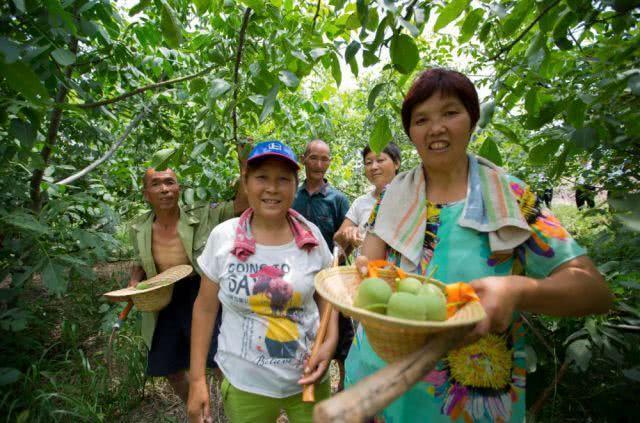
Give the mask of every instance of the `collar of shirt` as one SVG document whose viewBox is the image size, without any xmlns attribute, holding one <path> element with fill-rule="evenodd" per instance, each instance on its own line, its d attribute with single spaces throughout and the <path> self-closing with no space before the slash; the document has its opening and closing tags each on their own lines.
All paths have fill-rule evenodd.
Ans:
<svg viewBox="0 0 640 423">
<path fill-rule="evenodd" d="M 320 189 L 312 194 L 308 191 L 307 186 L 307 181 L 305 180 L 302 185 L 300 189 L 306 191 L 306 193 L 310 196 L 316 195 L 319 194 L 323 196 L 326 196 L 329 190 L 329 188 L 330 184 L 328 183 L 327 179 L 323 179 L 324 182 Z"/>
</svg>

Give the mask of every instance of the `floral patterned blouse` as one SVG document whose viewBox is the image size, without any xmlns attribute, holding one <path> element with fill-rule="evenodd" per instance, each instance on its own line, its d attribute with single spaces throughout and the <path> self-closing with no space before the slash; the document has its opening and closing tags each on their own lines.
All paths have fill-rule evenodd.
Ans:
<svg viewBox="0 0 640 423">
<path fill-rule="evenodd" d="M 423 422 L 492 422 L 525 422 L 525 390 L 526 374 L 525 331 L 522 320 L 517 313 L 508 331 L 500 335 L 490 334 L 472 345 L 453 351 L 416 385 L 375 417 L 376 422 L 396 423 Z M 546 277 L 566 261 L 585 254 L 585 250 L 576 243 L 549 210 L 543 209 L 538 199 L 523 182 L 510 176 L 510 186 L 532 231 L 531 237 L 508 255 L 492 255 L 489 246 L 488 234 L 462 227 L 457 224 L 464 207 L 465 200 L 445 205 L 428 203 L 427 220 L 422 261 L 413 272 L 425 275 L 436 269 L 433 277 L 445 283 L 466 282 L 483 277 L 522 274 L 537 278 Z M 351 385 L 387 365 L 372 349 L 361 325 L 355 337 L 346 361 L 346 386 Z M 399 253 L 388 248 L 386 260 L 400 264 Z M 379 204 L 384 198 L 383 192 L 370 217 L 370 223 L 374 225 Z"/>
</svg>

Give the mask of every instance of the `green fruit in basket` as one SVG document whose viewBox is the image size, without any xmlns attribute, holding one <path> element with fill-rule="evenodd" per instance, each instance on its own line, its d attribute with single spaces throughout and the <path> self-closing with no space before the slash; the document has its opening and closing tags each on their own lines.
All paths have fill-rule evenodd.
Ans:
<svg viewBox="0 0 640 423">
<path fill-rule="evenodd" d="M 427 305 L 423 297 L 405 292 L 396 292 L 390 297 L 387 307 L 387 315 L 404 319 L 422 321 L 426 320 L 427 310 Z"/>
<path fill-rule="evenodd" d="M 402 279 L 397 280 L 397 292 L 406 292 L 412 294 L 417 294 L 422 284 L 418 279 L 411 277 L 407 277 Z"/>
<path fill-rule="evenodd" d="M 427 309 L 426 320 L 437 321 L 442 321 L 446 320 L 447 309 L 446 304 L 446 297 L 442 290 L 433 284 L 425 284 L 419 289 L 418 295 L 424 302 Z"/>
<path fill-rule="evenodd" d="M 142 290 L 150 288 L 152 286 L 148 283 L 144 282 L 137 284 L 135 288 L 139 290 Z"/>
<path fill-rule="evenodd" d="M 354 302 L 354 306 L 367 309 L 375 312 L 384 313 L 384 310 L 381 306 L 386 304 L 392 294 L 392 289 L 383 279 L 377 278 L 366 278 L 360 284 Z"/>
</svg>

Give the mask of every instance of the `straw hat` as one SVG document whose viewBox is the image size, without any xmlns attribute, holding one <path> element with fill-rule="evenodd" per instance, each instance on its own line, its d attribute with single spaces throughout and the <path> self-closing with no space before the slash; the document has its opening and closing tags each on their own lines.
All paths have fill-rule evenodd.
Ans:
<svg viewBox="0 0 640 423">
<path fill-rule="evenodd" d="M 103 296 L 114 302 L 122 302 L 131 300 L 140 311 L 159 311 L 167 305 L 171 301 L 174 284 L 192 273 L 193 269 L 191 265 L 179 265 L 170 268 L 145 281 L 141 281 L 136 287 L 129 287 L 105 293 Z M 143 289 L 137 288 L 142 285 L 147 287 Z"/>
</svg>

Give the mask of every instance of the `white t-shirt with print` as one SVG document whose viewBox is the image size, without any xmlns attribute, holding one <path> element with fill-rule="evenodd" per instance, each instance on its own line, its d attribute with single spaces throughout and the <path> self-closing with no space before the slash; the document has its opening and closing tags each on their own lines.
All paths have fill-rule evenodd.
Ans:
<svg viewBox="0 0 640 423">
<path fill-rule="evenodd" d="M 374 194 L 374 190 L 355 199 L 345 216 L 361 229 L 362 229 L 368 221 L 371 213 L 376 202 L 377 198 Z"/>
<path fill-rule="evenodd" d="M 330 266 L 332 257 L 319 229 L 309 221 L 305 221 L 320 244 L 309 252 L 298 248 L 294 241 L 280 246 L 269 246 L 257 244 L 255 253 L 244 262 L 231 254 L 239 217 L 219 224 L 211 233 L 198 263 L 204 274 L 219 285 L 218 297 L 223 306 L 222 322 L 215 359 L 224 375 L 233 386 L 244 391 L 275 398 L 283 398 L 302 392 L 302 387 L 297 382 L 302 377 L 304 360 L 308 357 L 319 325 L 319 312 L 314 297 L 314 276 L 322 269 Z"/>
</svg>

